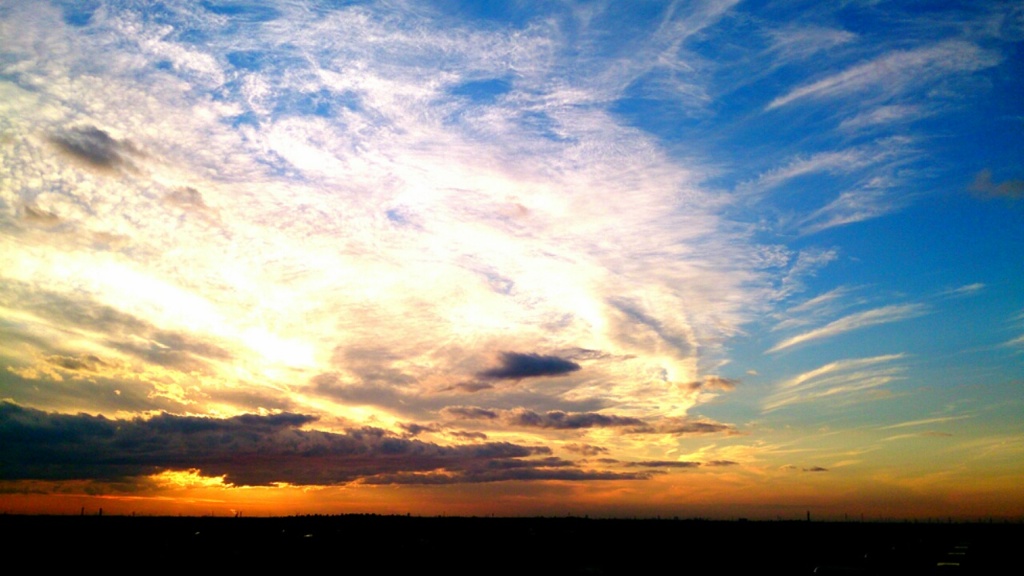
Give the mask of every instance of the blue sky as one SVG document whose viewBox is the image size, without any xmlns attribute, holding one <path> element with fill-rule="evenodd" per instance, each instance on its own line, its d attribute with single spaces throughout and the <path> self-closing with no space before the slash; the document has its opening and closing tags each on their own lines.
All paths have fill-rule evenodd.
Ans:
<svg viewBox="0 0 1024 576">
<path fill-rule="evenodd" d="M 608 514 L 778 515 L 788 509 L 912 516 L 1021 515 L 1024 438 L 1020 422 L 1024 343 L 1024 10 L 1007 2 L 848 2 L 287 2 L 17 2 L 0 5 L 0 434 L 5 440 L 5 507 L 46 511 L 132 488 L 137 497 L 122 506 L 181 512 L 197 497 L 259 512 L 389 510 L 536 513 L 559 509 Z M 137 446 L 109 441 L 104 423 L 113 419 L 137 438 L 167 432 Z M 45 458 L 32 462 L 52 427 L 73 430 Z M 255 470 L 245 450 L 276 454 L 280 465 Z M 234 450 L 204 452 L 212 434 Z"/>
</svg>

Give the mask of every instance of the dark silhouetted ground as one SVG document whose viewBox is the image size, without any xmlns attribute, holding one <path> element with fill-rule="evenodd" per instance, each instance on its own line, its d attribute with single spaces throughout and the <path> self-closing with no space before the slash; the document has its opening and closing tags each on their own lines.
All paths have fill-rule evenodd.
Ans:
<svg viewBox="0 0 1024 576">
<path fill-rule="evenodd" d="M 434 518 L 365 515 L 262 518 L 41 516 L 4 515 L 0 517 L 0 533 L 7 558 L 25 558 L 29 566 L 121 572 L 195 570 L 319 572 L 334 574 L 419 574 L 757 574 L 855 574 L 1002 574 L 1005 566 L 1018 565 L 1024 525 L 1017 523 L 942 524 L 918 523 L 742 522 L 687 520 L 604 520 L 577 518 Z"/>
</svg>

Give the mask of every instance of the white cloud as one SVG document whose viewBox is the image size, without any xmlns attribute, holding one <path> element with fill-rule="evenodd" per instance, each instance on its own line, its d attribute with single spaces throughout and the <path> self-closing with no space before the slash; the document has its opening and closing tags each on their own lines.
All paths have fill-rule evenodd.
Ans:
<svg viewBox="0 0 1024 576">
<path fill-rule="evenodd" d="M 789 405 L 816 401 L 827 399 L 831 402 L 855 400 L 859 394 L 901 378 L 904 371 L 903 367 L 892 363 L 904 358 L 904 354 L 891 354 L 872 357 L 841 360 L 829 363 L 779 383 L 774 393 L 765 399 L 762 407 L 764 412 L 770 412 Z"/>
<path fill-rule="evenodd" d="M 826 318 L 833 317 L 842 309 L 851 305 L 843 300 L 852 292 L 849 287 L 842 286 L 818 295 L 791 307 L 776 315 L 779 319 L 778 323 L 771 328 L 773 332 L 820 322 Z"/>
<path fill-rule="evenodd" d="M 784 166 L 769 171 L 761 175 L 753 182 L 746 186 L 760 190 L 765 190 L 778 187 L 795 178 L 811 174 L 823 172 L 828 173 L 849 173 L 876 161 L 866 150 L 859 148 L 850 148 L 845 150 L 816 153 L 808 157 L 794 159 Z"/>
<path fill-rule="evenodd" d="M 858 114 L 841 122 L 839 126 L 839 130 L 854 130 L 871 127 L 887 126 L 895 123 L 912 121 L 927 115 L 927 111 L 922 106 L 916 105 L 884 105 Z"/>
<path fill-rule="evenodd" d="M 829 228 L 846 225 L 878 217 L 891 212 L 902 205 L 892 200 L 882 189 L 861 189 L 843 192 L 834 200 L 825 206 L 813 212 L 801 222 L 800 228 L 801 234 L 813 234 Z"/>
<path fill-rule="evenodd" d="M 857 35 L 847 31 L 819 26 L 790 25 L 783 28 L 769 31 L 769 35 L 771 39 L 771 49 L 782 61 L 802 61 L 857 39 Z"/>
<path fill-rule="evenodd" d="M 771 353 L 778 352 L 798 345 L 832 337 L 855 330 L 866 327 L 898 321 L 919 316 L 925 313 L 926 309 L 922 304 L 907 304 L 905 305 L 890 305 L 848 315 L 819 328 L 802 333 L 784 340 L 780 342 L 767 351 Z"/>
<path fill-rule="evenodd" d="M 998 64 L 1000 58 L 996 53 L 983 49 L 972 43 L 956 40 L 950 40 L 926 47 L 910 50 L 891 52 L 885 55 L 809 84 L 796 88 L 772 101 L 768 106 L 769 110 L 787 105 L 798 100 L 840 97 L 870 89 L 877 89 L 888 95 L 898 94 L 910 86 L 922 84 L 947 75 L 964 72 L 971 72 Z"/>
<path fill-rule="evenodd" d="M 806 249 L 799 252 L 795 260 L 782 280 L 780 288 L 776 296 L 780 300 L 804 290 L 804 281 L 809 277 L 813 277 L 823 268 L 838 258 L 837 250 Z"/>
<path fill-rule="evenodd" d="M 879 428 L 881 430 L 886 430 L 910 427 L 949 422 L 970 418 L 970 416 L 963 415 L 961 416 L 957 416 L 937 417 L 903 422 Z"/>
<path fill-rule="evenodd" d="M 24 93 L 9 108 L 28 134 L 91 125 L 141 150 L 138 171 L 98 172 L 60 162 L 46 141 L 19 136 L 20 166 L 38 172 L 38 189 L 59 190 L 61 202 L 50 203 L 68 229 L 118 237 L 123 247 L 106 252 L 56 234 L 27 251 L 3 244 L 4 278 L 61 294 L 83 292 L 105 305 L 159 325 L 213 335 L 236 355 L 234 373 L 222 375 L 222 387 L 240 380 L 281 390 L 283 377 L 297 402 L 323 406 L 302 384 L 317 372 L 338 371 L 345 382 L 359 383 L 364 375 L 338 362 L 345 351 L 371 342 L 394 355 L 387 367 L 415 385 L 401 397 L 408 403 L 479 372 L 501 350 L 532 352 L 587 348 L 627 358 L 615 364 L 596 362 L 530 399 L 536 402 L 630 402 L 634 410 L 656 409 L 667 415 L 684 415 L 697 397 L 680 396 L 673 382 L 692 382 L 724 355 L 724 344 L 764 304 L 758 295 L 767 282 L 747 235 L 725 221 L 723 200 L 697 185 L 702 167 L 681 165 L 642 132 L 624 126 L 599 107 L 647 70 L 679 64 L 673 33 L 699 30 L 721 16 L 726 4 L 710 3 L 639 46 L 658 60 L 632 59 L 621 66 L 567 56 L 573 40 L 543 22 L 520 31 L 471 29 L 443 21 L 360 7 L 323 14 L 295 14 L 225 37 L 221 16 L 199 24 L 205 41 L 190 43 L 168 29 L 125 15 L 97 16 L 87 30 L 66 30 L 57 15 L 19 14 L 20 36 L 44 39 L 21 49 L 51 66 L 24 72 L 40 93 Z M 489 103 L 451 97 L 449 90 L 468 79 L 509 78 L 508 91 Z M 66 72 L 105 59 L 120 63 L 79 78 Z M 325 97 L 331 114 L 299 109 L 294 102 Z M 166 200 L 191 189 L 205 208 Z M 252 66 L 232 66 L 227 54 L 251 50 Z M 32 49 L 63 43 L 69 49 L 32 55 Z M 37 186 L 26 174 L 11 191 Z M 49 102 L 50 117 L 38 113 L 38 99 Z"/>
<path fill-rule="evenodd" d="M 941 293 L 941 295 L 960 296 L 975 294 L 985 289 L 986 285 L 983 283 L 971 283 L 955 288 L 947 290 Z"/>
</svg>

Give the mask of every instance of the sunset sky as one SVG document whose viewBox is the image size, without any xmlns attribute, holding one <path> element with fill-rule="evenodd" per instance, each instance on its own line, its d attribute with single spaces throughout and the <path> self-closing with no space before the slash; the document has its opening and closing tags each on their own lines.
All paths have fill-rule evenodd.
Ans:
<svg viewBox="0 0 1024 576">
<path fill-rule="evenodd" d="M 1024 5 L 1004 1 L 380 2 L 301 0 L 284 2 L 1 0 L 0 5 L 0 512 L 259 515 L 355 512 L 484 515 L 700 516 L 718 518 L 1021 518 L 1024 510 Z"/>
</svg>

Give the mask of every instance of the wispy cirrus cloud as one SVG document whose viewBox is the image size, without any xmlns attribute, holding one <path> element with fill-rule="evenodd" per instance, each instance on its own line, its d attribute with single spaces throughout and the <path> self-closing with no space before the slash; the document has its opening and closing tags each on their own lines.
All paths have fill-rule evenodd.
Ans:
<svg viewBox="0 0 1024 576">
<path fill-rule="evenodd" d="M 885 105 L 859 113 L 855 116 L 843 120 L 839 126 L 839 130 L 858 130 L 867 128 L 891 125 L 895 123 L 906 122 L 918 119 L 928 113 L 921 106 L 906 104 L 895 104 L 891 105 Z"/>
<path fill-rule="evenodd" d="M 783 62 L 802 61 L 824 52 L 828 51 L 857 40 L 857 35 L 846 30 L 814 25 L 791 24 L 780 28 L 769 30 L 767 33 L 770 39 L 770 50 L 778 55 Z"/>
<path fill-rule="evenodd" d="M 831 362 L 778 383 L 773 393 L 765 399 L 762 408 L 764 412 L 771 412 L 790 405 L 817 401 L 827 399 L 832 402 L 852 399 L 862 392 L 879 387 L 903 377 L 906 368 L 894 363 L 906 357 L 902 353 L 863 358 L 847 359 Z"/>
<path fill-rule="evenodd" d="M 962 40 L 949 40 L 918 49 L 894 51 L 869 61 L 803 86 L 798 87 L 775 99 L 768 105 L 767 110 L 781 107 L 800 100 L 842 97 L 873 89 L 887 96 L 898 94 L 912 85 L 926 83 L 949 74 L 969 72 L 994 66 L 1001 60 L 999 54 Z"/>
<path fill-rule="evenodd" d="M 795 346 L 833 337 L 855 330 L 876 325 L 899 321 L 923 315 L 927 312 L 927 308 L 920 304 L 902 304 L 885 306 L 851 314 L 831 322 L 819 328 L 801 333 L 781 341 L 766 351 L 770 353 L 779 352 Z"/>
<path fill-rule="evenodd" d="M 941 423 L 951 422 L 970 418 L 972 416 L 964 415 L 954 416 L 936 417 L 916 420 L 903 422 L 886 426 L 879 428 L 882 430 L 886 430 L 920 426 Z"/>
</svg>

